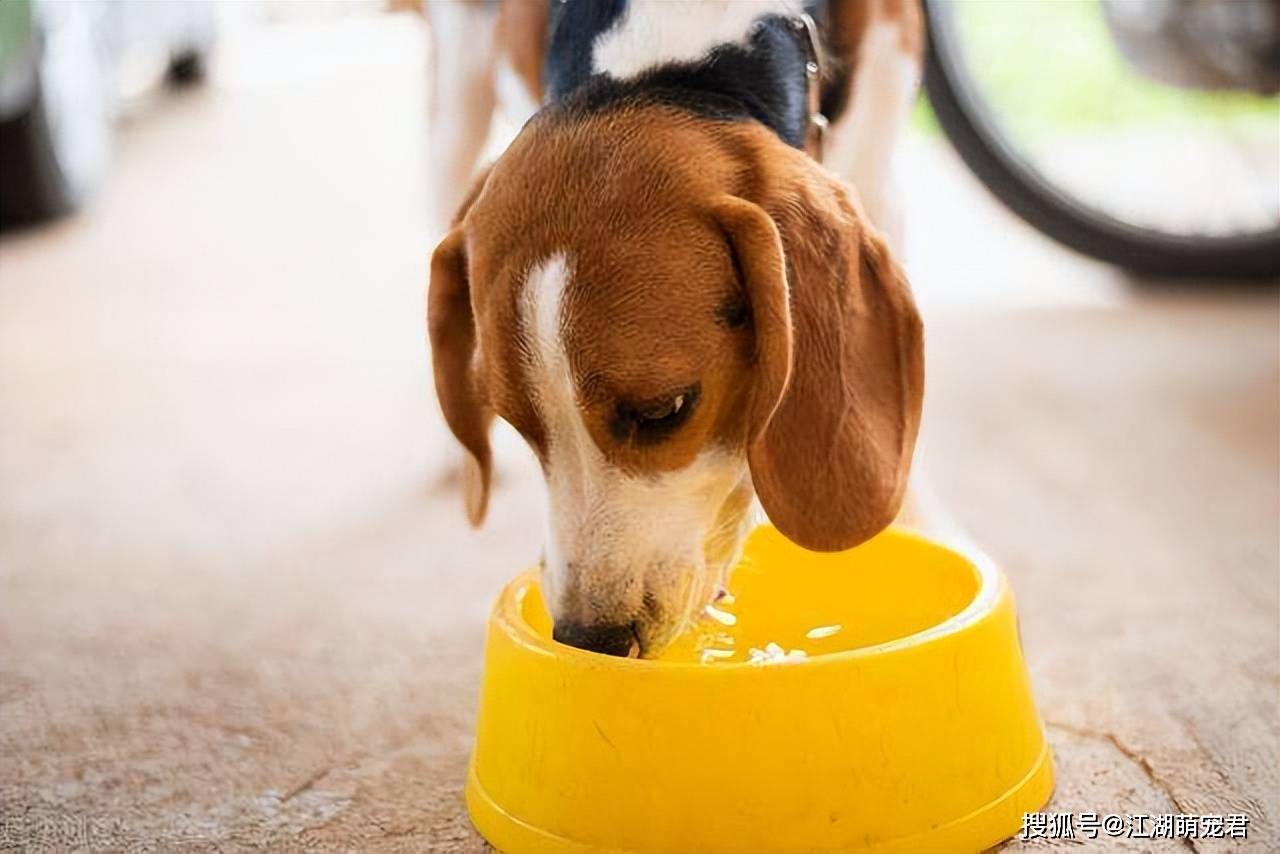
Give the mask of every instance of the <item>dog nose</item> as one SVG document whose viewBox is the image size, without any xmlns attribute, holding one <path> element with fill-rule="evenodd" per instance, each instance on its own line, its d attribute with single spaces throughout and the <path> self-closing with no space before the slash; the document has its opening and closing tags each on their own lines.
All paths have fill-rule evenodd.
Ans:
<svg viewBox="0 0 1280 854">
<path fill-rule="evenodd" d="M 628 657 L 639 647 L 633 624 L 602 624 L 586 625 L 565 621 L 557 621 L 553 627 L 553 639 L 560 643 L 593 652 L 620 657 Z"/>
</svg>

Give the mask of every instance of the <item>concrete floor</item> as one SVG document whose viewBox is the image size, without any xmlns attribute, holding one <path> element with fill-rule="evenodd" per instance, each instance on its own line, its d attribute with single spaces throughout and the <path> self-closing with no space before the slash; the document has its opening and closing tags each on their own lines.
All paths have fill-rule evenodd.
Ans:
<svg viewBox="0 0 1280 854">
<path fill-rule="evenodd" d="M 429 251 L 422 178 L 421 33 L 410 18 L 371 18 L 244 33 L 228 42 L 212 85 L 194 92 L 154 96 L 122 125 L 112 181 L 83 216 L 0 239 L 0 848 L 32 843 L 234 849 L 244 847 L 480 851 L 461 804 L 487 606 L 502 581 L 537 555 L 541 492 L 535 467 L 508 433 L 499 439 L 500 479 L 486 529 L 469 532 L 449 472 L 451 446 L 435 409 L 423 340 L 422 301 Z M 1109 270 L 1058 251 L 995 209 L 941 148 L 913 141 L 906 172 L 913 219 L 911 265 L 930 331 L 928 467 L 948 508 L 1007 570 L 1019 600 L 1027 655 L 1060 772 L 1052 812 L 1250 814 L 1249 842 L 1113 840 L 1107 850 L 1276 850 L 1280 845 L 1280 746 L 1278 305 L 1273 292 L 1133 290 Z"/>
</svg>

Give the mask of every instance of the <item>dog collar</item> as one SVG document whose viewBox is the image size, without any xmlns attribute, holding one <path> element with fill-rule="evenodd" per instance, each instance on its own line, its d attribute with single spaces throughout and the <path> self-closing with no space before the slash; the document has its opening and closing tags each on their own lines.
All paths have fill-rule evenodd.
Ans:
<svg viewBox="0 0 1280 854">
<path fill-rule="evenodd" d="M 805 140 L 805 147 L 810 156 L 819 162 L 823 159 L 825 140 L 828 124 L 827 118 L 821 111 L 822 56 L 820 38 L 816 22 L 808 13 L 800 13 L 790 19 L 792 28 L 804 35 L 806 85 L 807 89 L 807 124 Z"/>
</svg>

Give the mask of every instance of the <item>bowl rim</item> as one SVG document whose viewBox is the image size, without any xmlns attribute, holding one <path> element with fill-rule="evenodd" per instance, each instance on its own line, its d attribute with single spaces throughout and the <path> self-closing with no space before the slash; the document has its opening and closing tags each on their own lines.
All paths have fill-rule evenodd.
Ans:
<svg viewBox="0 0 1280 854">
<path fill-rule="evenodd" d="M 960 631 L 992 612 L 1001 598 L 1008 594 L 1008 582 L 993 560 L 971 542 L 954 537 L 931 537 L 917 531 L 899 527 L 891 527 L 882 533 L 949 551 L 969 564 L 978 578 L 978 587 L 969 603 L 957 613 L 936 624 L 904 636 L 872 645 L 824 653 L 794 661 L 773 662 L 767 666 L 751 661 L 719 662 L 713 666 L 693 661 L 669 661 L 609 656 L 564 645 L 544 637 L 534 630 L 522 616 L 523 603 L 532 583 L 538 581 L 540 566 L 534 565 L 521 572 L 503 587 L 493 608 L 490 624 L 523 650 L 569 664 L 602 667 L 634 668 L 649 672 L 698 669 L 709 673 L 767 672 L 779 668 L 789 670 L 799 666 L 833 665 L 892 653 L 919 646 Z"/>
</svg>

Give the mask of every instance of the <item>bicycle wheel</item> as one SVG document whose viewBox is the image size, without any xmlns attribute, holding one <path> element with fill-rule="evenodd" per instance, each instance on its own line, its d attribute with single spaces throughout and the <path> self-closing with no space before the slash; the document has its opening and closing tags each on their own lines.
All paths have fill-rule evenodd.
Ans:
<svg viewBox="0 0 1280 854">
<path fill-rule="evenodd" d="M 1270 279 L 1280 275 L 1280 100 L 1260 96 L 1175 91 L 1143 80 L 1126 66 L 1109 38 L 1101 7 L 1091 2 L 1028 3 L 1010 2 L 956 3 L 925 0 L 929 34 L 925 87 L 941 128 L 965 163 L 1000 201 L 1034 227 L 1068 247 L 1137 274 L 1170 277 Z M 1078 87 L 1101 88 L 1101 100 Z"/>
</svg>

